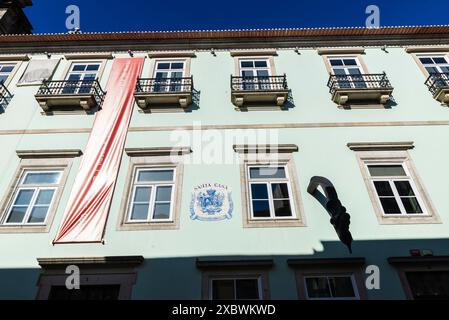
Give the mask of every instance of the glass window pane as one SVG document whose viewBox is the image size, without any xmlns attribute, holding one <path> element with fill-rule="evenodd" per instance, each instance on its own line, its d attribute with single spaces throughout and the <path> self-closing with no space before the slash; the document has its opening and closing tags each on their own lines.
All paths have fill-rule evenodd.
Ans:
<svg viewBox="0 0 449 320">
<path fill-rule="evenodd" d="M 20 223 L 22 222 L 26 212 L 27 208 L 28 207 L 12 207 L 10 214 L 7 220 L 7 223 Z"/>
<path fill-rule="evenodd" d="M 234 292 L 234 280 L 213 280 L 212 283 L 212 299 L 217 300 L 233 300 L 235 299 Z"/>
<path fill-rule="evenodd" d="M 409 197 L 411 198 L 401 198 L 401 200 L 404 206 L 407 213 L 410 214 L 418 214 L 423 213 L 423 212 L 418 202 L 417 198 L 413 197 Z"/>
<path fill-rule="evenodd" d="M 157 68 L 158 69 L 165 69 L 163 70 L 167 69 L 170 69 L 170 63 L 158 63 Z"/>
<path fill-rule="evenodd" d="M 135 192 L 134 198 L 134 202 L 145 202 L 149 203 L 151 194 L 151 187 L 136 187 Z"/>
<path fill-rule="evenodd" d="M 184 63 L 180 62 L 176 62 L 178 63 L 172 63 L 171 68 L 174 69 L 183 69 Z"/>
<path fill-rule="evenodd" d="M 333 278 L 329 278 L 330 288 L 331 288 L 332 296 L 338 298 L 342 298 L 355 297 L 354 287 L 353 289 L 352 281 L 350 277 L 331 277 Z"/>
<path fill-rule="evenodd" d="M 146 181 L 173 181 L 173 170 L 140 170 L 138 174 L 138 180 L 139 182 Z"/>
<path fill-rule="evenodd" d="M 360 75 L 362 74 L 359 68 L 348 68 L 348 73 L 351 75 Z M 357 77 L 358 82 L 359 81 L 363 81 L 363 77 Z"/>
<path fill-rule="evenodd" d="M 349 66 L 353 66 L 357 65 L 357 63 L 355 59 L 343 59 L 344 65 Z"/>
<path fill-rule="evenodd" d="M 0 73 L 0 83 L 3 83 L 7 80 L 8 76 L 9 75 L 1 75 Z"/>
<path fill-rule="evenodd" d="M 99 70 L 99 66 L 101 65 L 97 64 L 90 64 L 92 65 L 88 65 L 86 69 L 88 71 L 95 71 Z"/>
<path fill-rule="evenodd" d="M 400 214 L 401 212 L 395 198 L 391 197 L 392 198 L 380 198 L 380 201 L 385 214 Z"/>
<path fill-rule="evenodd" d="M 431 58 L 420 58 L 418 59 L 422 62 L 420 63 L 427 64 L 433 64 L 433 62 Z"/>
<path fill-rule="evenodd" d="M 265 178 L 265 179 L 272 178 L 286 178 L 285 168 L 283 167 L 254 167 L 250 168 L 250 178 L 256 179 Z"/>
<path fill-rule="evenodd" d="M 257 70 L 257 76 L 260 77 L 268 77 L 269 75 L 269 74 L 268 70 Z M 266 81 L 269 79 L 263 79 Z"/>
<path fill-rule="evenodd" d="M 171 200 L 172 186 L 158 186 L 156 192 L 156 201 L 169 201 Z"/>
<path fill-rule="evenodd" d="M 413 196 L 415 195 L 409 181 L 394 181 L 394 183 L 398 192 L 400 196 Z"/>
<path fill-rule="evenodd" d="M 254 74 L 253 70 L 243 70 L 242 73 L 242 77 L 253 77 L 254 75 Z"/>
<path fill-rule="evenodd" d="M 308 298 L 330 298 L 331 296 L 327 280 L 327 278 L 323 277 L 317 277 L 313 278 L 307 278 L 305 279 L 307 290 Z"/>
<path fill-rule="evenodd" d="M 237 280 L 236 281 L 236 298 L 237 300 L 248 299 L 258 299 L 260 298 L 259 293 L 259 289 L 258 280 L 256 279 L 239 279 Z"/>
<path fill-rule="evenodd" d="M 53 196 L 55 190 L 40 190 L 35 203 L 37 205 L 48 205 L 51 203 Z"/>
<path fill-rule="evenodd" d="M 271 185 L 272 189 L 273 198 L 276 199 L 288 199 L 289 197 L 288 187 L 287 183 L 275 183 Z"/>
<path fill-rule="evenodd" d="M 425 68 L 429 74 L 432 74 L 439 73 L 439 72 L 438 68 L 434 67 L 425 67 Z"/>
<path fill-rule="evenodd" d="M 292 213 L 289 200 L 274 200 L 274 204 L 275 216 L 278 217 L 287 217 L 292 216 Z"/>
<path fill-rule="evenodd" d="M 153 215 L 153 219 L 169 219 L 170 217 L 170 203 L 156 203 L 154 209 Z"/>
<path fill-rule="evenodd" d="M 255 61 L 254 64 L 256 68 L 260 67 L 261 68 L 267 67 L 267 61 Z"/>
<path fill-rule="evenodd" d="M 253 200 L 252 202 L 253 216 L 257 218 L 260 217 L 270 217 L 270 211 L 269 204 L 268 200 Z"/>
<path fill-rule="evenodd" d="M 267 184 L 251 184 L 251 191 L 252 199 L 268 199 L 268 188 Z"/>
<path fill-rule="evenodd" d="M 331 59 L 329 60 L 331 65 L 332 66 L 343 66 L 343 61 L 340 59 Z"/>
<path fill-rule="evenodd" d="M 250 68 L 254 67 L 253 61 L 241 61 L 241 67 L 244 68 Z"/>
<path fill-rule="evenodd" d="M 381 196 L 394 196 L 394 195 L 389 182 L 387 181 L 374 181 L 374 184 L 378 195 Z"/>
<path fill-rule="evenodd" d="M 133 204 L 132 209 L 131 216 L 130 220 L 146 220 L 148 215 L 148 210 L 149 204 Z"/>
<path fill-rule="evenodd" d="M 16 199 L 14 203 L 14 205 L 27 205 L 29 204 L 34 193 L 34 190 L 19 190 L 19 192 Z"/>
<path fill-rule="evenodd" d="M 74 65 L 72 69 L 74 71 L 84 71 L 86 69 L 86 65 L 80 64 L 78 65 Z"/>
<path fill-rule="evenodd" d="M 369 173 L 370 171 L 371 176 L 375 177 L 378 176 L 406 176 L 406 174 L 402 166 L 403 165 L 368 165 Z"/>
<path fill-rule="evenodd" d="M 68 81 L 77 81 L 81 79 L 81 74 L 70 74 L 67 78 Z M 72 83 L 71 83 L 72 85 L 74 84 Z"/>
<path fill-rule="evenodd" d="M 0 71 L 3 73 L 10 73 L 14 68 L 14 66 L 3 66 Z"/>
<path fill-rule="evenodd" d="M 443 57 L 434 57 L 433 59 L 435 63 L 442 64 L 446 64 L 447 62 L 445 58 Z"/>
<path fill-rule="evenodd" d="M 42 206 L 37 207 L 34 207 L 31 212 L 30 216 L 28 220 L 28 223 L 43 223 L 45 220 L 49 207 L 47 206 Z"/>
<path fill-rule="evenodd" d="M 60 176 L 60 172 L 28 172 L 23 182 L 23 184 L 57 184 L 59 181 Z"/>
</svg>

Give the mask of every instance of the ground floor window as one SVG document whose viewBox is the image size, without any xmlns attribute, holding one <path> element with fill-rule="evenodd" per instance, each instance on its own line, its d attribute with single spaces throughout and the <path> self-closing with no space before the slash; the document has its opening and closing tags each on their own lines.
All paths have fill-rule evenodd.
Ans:
<svg viewBox="0 0 449 320">
<path fill-rule="evenodd" d="M 354 278 L 353 275 L 322 275 L 318 276 L 305 276 L 305 290 L 307 295 L 307 299 L 358 299 L 358 292 L 354 282 Z"/>
<path fill-rule="evenodd" d="M 224 279 L 210 279 L 210 298 L 214 300 L 258 300 L 262 299 L 261 290 L 260 276 L 253 278 L 246 278 Z"/>
<path fill-rule="evenodd" d="M 404 273 L 408 282 L 413 299 L 418 300 L 449 300 L 449 271 L 413 271 Z"/>
</svg>

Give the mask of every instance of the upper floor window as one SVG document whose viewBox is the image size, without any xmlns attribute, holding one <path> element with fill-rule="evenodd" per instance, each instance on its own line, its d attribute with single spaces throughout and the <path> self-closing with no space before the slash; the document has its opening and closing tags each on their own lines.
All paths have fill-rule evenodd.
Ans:
<svg viewBox="0 0 449 320">
<path fill-rule="evenodd" d="M 446 56 L 444 55 L 436 55 L 432 56 L 420 56 L 419 59 L 422 64 L 429 74 L 442 73 L 449 73 L 449 63 Z"/>
<path fill-rule="evenodd" d="M 95 80 L 97 79 L 98 73 L 100 69 L 101 63 L 99 62 L 79 62 L 74 62 L 70 67 L 69 71 L 66 76 L 66 80 L 68 81 L 65 86 L 62 93 L 67 94 L 71 94 L 76 93 L 78 94 L 89 93 L 91 90 Z"/>
<path fill-rule="evenodd" d="M 418 198 L 417 192 L 412 179 L 406 170 L 407 170 L 402 163 L 396 163 L 367 163 L 367 168 L 370 175 L 384 214 L 423 214 L 424 210 Z"/>
<path fill-rule="evenodd" d="M 350 274 L 338 274 L 334 275 L 326 275 L 304 276 L 306 299 L 321 299 L 325 300 L 332 299 L 347 300 L 354 299 L 359 299 L 357 288 L 355 281 L 354 276 Z"/>
<path fill-rule="evenodd" d="M 62 171 L 24 171 L 17 187 L 10 207 L 3 223 L 6 224 L 44 224 L 46 220 L 47 214 L 53 202 L 53 199 L 61 179 Z"/>
<path fill-rule="evenodd" d="M 13 63 L 0 63 L 0 83 L 5 83 L 13 71 L 15 67 L 15 64 Z"/>
<path fill-rule="evenodd" d="M 268 77 L 271 75 L 271 72 L 268 59 L 240 59 L 239 62 L 240 75 L 243 77 L 243 90 L 261 90 L 270 88 L 269 79 Z"/>
<path fill-rule="evenodd" d="M 248 179 L 249 183 L 251 215 L 252 219 L 278 219 L 295 217 L 294 209 L 291 200 L 291 188 L 287 170 L 285 166 L 274 167 L 270 166 L 248 166 Z"/>
<path fill-rule="evenodd" d="M 329 63 L 332 69 L 332 73 L 337 76 L 342 76 L 337 79 L 339 83 L 340 88 L 365 88 L 366 84 L 363 77 L 361 75 L 364 73 L 362 65 L 357 57 L 348 56 L 346 57 L 329 57 Z"/>
<path fill-rule="evenodd" d="M 155 83 L 153 90 L 157 92 L 183 91 L 183 83 L 182 79 L 185 75 L 186 62 L 181 60 L 177 61 L 168 61 L 165 60 L 161 61 L 156 61 L 154 73 Z"/>
<path fill-rule="evenodd" d="M 175 168 L 139 168 L 136 173 L 133 188 L 133 193 L 131 199 L 128 221 L 129 222 L 170 221 L 172 217 L 173 199 L 175 184 Z"/>
</svg>

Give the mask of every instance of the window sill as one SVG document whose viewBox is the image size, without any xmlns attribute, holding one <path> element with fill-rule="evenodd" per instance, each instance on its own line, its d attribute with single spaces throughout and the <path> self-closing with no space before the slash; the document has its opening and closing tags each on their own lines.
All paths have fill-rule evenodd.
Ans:
<svg viewBox="0 0 449 320">
<path fill-rule="evenodd" d="M 130 231 L 151 230 L 170 230 L 179 229 L 179 224 L 174 221 L 164 221 L 162 222 L 150 222 L 128 223 L 123 223 L 118 226 L 117 230 L 122 231 Z"/>
<path fill-rule="evenodd" d="M 0 228 L 0 234 L 3 233 L 48 233 L 50 229 L 48 225 L 1 225 Z"/>
<path fill-rule="evenodd" d="M 389 225 L 393 225 L 398 224 L 396 225 L 405 224 L 440 224 L 442 223 L 438 216 L 426 215 L 417 216 L 419 215 L 409 216 L 397 216 L 399 215 L 391 216 L 387 216 L 383 215 L 380 217 L 378 217 L 379 223 L 382 224 Z"/>
<path fill-rule="evenodd" d="M 292 219 L 287 219 L 255 220 L 245 220 L 244 223 L 244 227 L 247 228 L 257 228 L 264 227 L 268 228 L 273 227 L 304 227 L 305 223 L 299 219 L 298 218 L 294 218 Z"/>
</svg>

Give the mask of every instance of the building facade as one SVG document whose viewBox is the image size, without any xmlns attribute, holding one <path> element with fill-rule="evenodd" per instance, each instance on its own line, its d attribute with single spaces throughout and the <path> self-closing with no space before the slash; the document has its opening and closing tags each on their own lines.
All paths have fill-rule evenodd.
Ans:
<svg viewBox="0 0 449 320">
<path fill-rule="evenodd" d="M 1 83 L 0 152 L 0 299 L 404 299 L 449 298 L 449 204 L 447 200 L 449 121 L 449 27 L 415 27 L 261 30 L 11 35 L 0 36 L 0 77 Z M 341 243 L 324 207 L 306 190 L 313 175 L 330 179 L 351 218 L 352 253 Z M 79 267 L 81 290 L 67 290 L 66 280 Z M 101 180 L 108 159 L 108 189 L 100 195 L 94 184 Z M 131 87 L 131 99 L 120 97 L 123 88 Z M 127 63 L 140 64 L 133 75 Z M 85 236 L 100 232 L 95 241 Z M 108 150 L 95 158 L 107 143 Z M 101 163 L 88 170 L 87 163 Z"/>
</svg>

